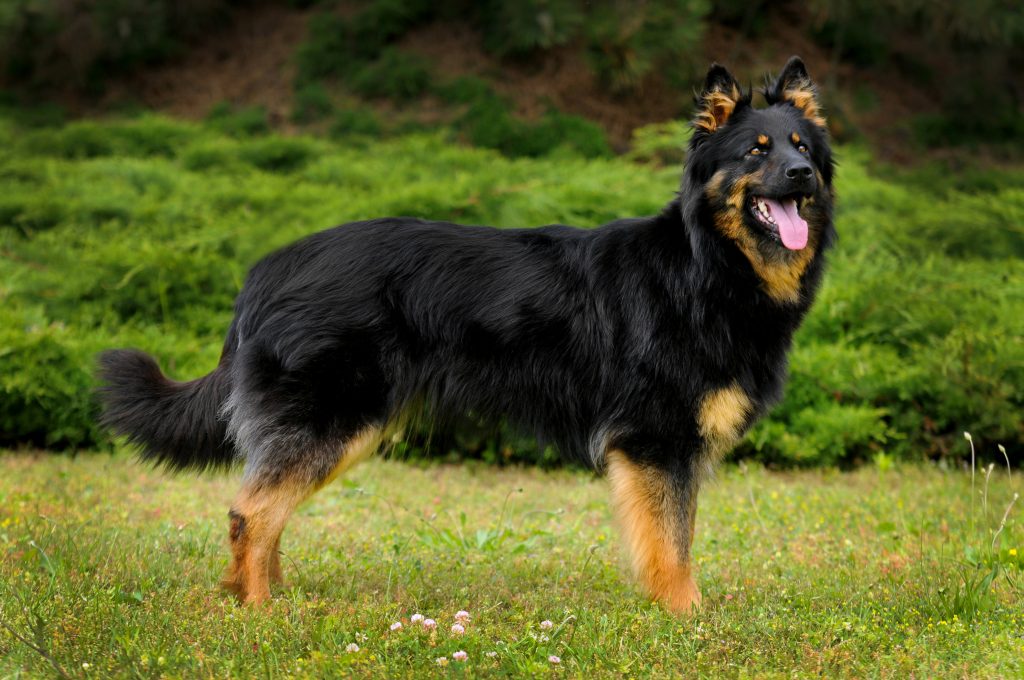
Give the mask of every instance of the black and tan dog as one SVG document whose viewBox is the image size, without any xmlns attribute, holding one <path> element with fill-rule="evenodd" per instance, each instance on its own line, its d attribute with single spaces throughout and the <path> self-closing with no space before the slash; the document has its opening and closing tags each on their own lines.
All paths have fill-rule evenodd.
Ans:
<svg viewBox="0 0 1024 680">
<path fill-rule="evenodd" d="M 377 449 L 383 435 L 414 406 L 426 404 L 432 414 L 472 412 L 507 419 L 609 476 L 613 500 L 638 577 L 652 596 L 674 611 L 687 611 L 701 601 L 690 564 L 698 487 L 715 463 L 781 394 L 791 339 L 811 303 L 823 269 L 823 254 L 832 241 L 832 156 L 812 84 L 800 59 L 793 58 L 763 92 L 768 106 L 757 108 L 724 67 L 712 66 L 700 97 L 680 195 L 657 216 L 619 220 L 592 230 L 556 225 L 533 229 L 495 229 L 397 217 L 347 224 L 311 236 L 268 256 L 252 269 L 238 299 L 219 365 L 211 374 L 188 383 L 168 380 L 148 355 L 128 349 L 101 355 L 103 422 L 142 447 L 142 456 L 181 470 L 245 461 L 242 488 L 229 513 L 233 560 L 224 582 L 248 603 L 268 599 L 270 582 L 282 578 L 277 549 L 285 523 L 300 502 Z"/>
</svg>

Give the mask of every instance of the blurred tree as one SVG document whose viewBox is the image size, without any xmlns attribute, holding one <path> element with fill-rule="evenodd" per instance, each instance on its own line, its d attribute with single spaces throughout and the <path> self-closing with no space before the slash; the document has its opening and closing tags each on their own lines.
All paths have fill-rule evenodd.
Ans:
<svg viewBox="0 0 1024 680">
<path fill-rule="evenodd" d="M 97 88 L 105 75 L 138 64 L 164 58 L 178 49 L 182 42 L 194 36 L 224 16 L 231 0 L 4 0 L 0 6 L 0 77 L 35 87 L 72 84 L 79 88 Z"/>
</svg>

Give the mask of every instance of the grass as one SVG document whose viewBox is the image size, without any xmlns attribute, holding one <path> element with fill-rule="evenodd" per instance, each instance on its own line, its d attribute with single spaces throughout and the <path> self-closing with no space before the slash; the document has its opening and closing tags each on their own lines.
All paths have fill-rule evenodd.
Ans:
<svg viewBox="0 0 1024 680">
<path fill-rule="evenodd" d="M 72 457 L 4 452 L 0 465 L 0 678 L 65 674 L 72 677 L 328 676 L 395 677 L 462 675 L 726 676 L 1019 677 L 1024 673 L 1024 532 L 1016 505 L 996 537 L 1000 522 L 1020 481 L 997 467 L 987 479 L 983 468 L 972 483 L 970 472 L 896 464 L 884 457 L 860 471 L 771 473 L 761 468 L 726 467 L 703 494 L 695 549 L 706 606 L 693 620 L 675 619 L 637 593 L 626 572 L 602 481 L 586 473 L 482 466 L 417 466 L 391 461 L 371 461 L 313 498 L 291 523 L 282 545 L 287 583 L 265 611 L 241 608 L 214 587 L 226 563 L 226 512 L 238 475 L 173 477 L 141 466 L 123 453 Z M 473 616 L 463 637 L 455 637 L 448 629 L 460 608 Z M 409 622 L 417 611 L 440 624 L 431 635 Z M 465 664 L 450 660 L 458 649 L 469 653 Z M 553 621 L 553 630 L 541 631 L 541 620 Z"/>
</svg>

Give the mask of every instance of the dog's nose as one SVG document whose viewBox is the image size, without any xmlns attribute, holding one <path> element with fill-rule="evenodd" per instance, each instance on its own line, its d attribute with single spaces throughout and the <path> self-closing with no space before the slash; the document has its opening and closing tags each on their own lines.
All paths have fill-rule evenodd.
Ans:
<svg viewBox="0 0 1024 680">
<path fill-rule="evenodd" d="M 802 163 L 788 167 L 785 173 L 787 178 L 793 180 L 805 180 L 810 179 L 813 174 L 813 168 L 808 164 Z"/>
</svg>

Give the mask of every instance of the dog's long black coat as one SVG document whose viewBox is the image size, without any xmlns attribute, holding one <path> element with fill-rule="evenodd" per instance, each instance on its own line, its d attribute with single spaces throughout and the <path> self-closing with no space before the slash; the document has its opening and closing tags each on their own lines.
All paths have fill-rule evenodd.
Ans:
<svg viewBox="0 0 1024 680">
<path fill-rule="evenodd" d="M 561 226 L 508 230 L 399 218 L 352 223 L 319 233 L 273 253 L 254 266 L 239 297 L 219 366 L 210 375 L 185 384 L 167 380 L 150 357 L 128 349 L 102 355 L 104 421 L 142 447 L 144 456 L 177 468 L 201 468 L 245 458 L 247 479 L 268 487 L 296 477 L 313 489 L 337 467 L 345 444 L 369 427 L 380 428 L 424 403 L 433 415 L 473 413 L 484 418 L 503 418 L 558 445 L 563 453 L 602 470 L 608 451 L 622 451 L 637 468 L 623 467 L 625 495 L 641 499 L 640 519 L 653 516 L 654 542 L 687 565 L 700 457 L 710 455 L 708 423 L 700 423 L 709 395 L 732 389 L 743 401 L 705 418 L 725 418 L 725 431 L 747 428 L 781 393 L 792 336 L 807 311 L 822 274 L 824 253 L 832 241 L 832 159 L 804 66 L 795 58 L 765 93 L 770 107 L 757 110 L 724 68 L 709 71 L 680 194 L 656 217 L 619 220 L 592 230 Z M 783 247 L 779 234 L 751 213 L 759 196 L 799 206 L 811 239 L 807 249 Z M 700 594 L 675 594 L 662 580 L 656 560 L 647 568 L 654 593 L 684 607 Z M 681 509 L 679 522 L 661 505 L 670 497 Z M 792 289 L 780 296 L 778 281 L 792 281 Z"/>
<path fill-rule="evenodd" d="M 655 217 L 619 220 L 592 230 L 556 225 L 535 229 L 502 230 L 396 217 L 349 224 L 316 234 L 273 253 L 254 266 L 239 297 L 219 367 L 208 376 L 185 384 L 168 381 L 150 357 L 130 349 L 102 354 L 104 422 L 142 446 L 144 454 L 177 469 L 230 463 L 240 453 L 228 432 L 228 419 L 239 407 L 265 422 L 262 431 L 285 430 L 305 440 L 343 440 L 367 424 L 391 420 L 412 404 L 425 401 L 436 414 L 472 412 L 485 418 L 507 416 L 512 422 L 558 444 L 563 453 L 599 467 L 601 449 L 621 447 L 640 457 L 684 456 L 697 445 L 696 404 L 706 392 L 735 380 L 754 403 L 751 421 L 780 396 L 791 339 L 809 305 L 820 278 L 824 252 L 832 238 L 830 208 L 819 249 L 802 278 L 800 300 L 792 305 L 767 296 L 742 252 L 714 227 L 713 208 L 701 193 L 728 150 L 714 136 L 697 134 L 692 142 L 682 194 Z M 832 162 L 823 133 L 788 109 L 808 138 L 818 140 L 817 164 L 830 187 Z"/>
<path fill-rule="evenodd" d="M 247 385 L 262 409 L 280 419 L 280 427 L 306 428 L 313 437 L 342 440 L 370 422 L 383 422 L 423 396 L 437 411 L 501 416 L 557 443 L 563 452 L 589 464 L 599 460 L 599 448 L 610 445 L 645 455 L 665 455 L 657 447 L 667 444 L 681 456 L 697 444 L 696 404 L 709 389 L 736 381 L 763 408 L 779 396 L 785 372 L 785 354 L 807 305 L 777 305 L 758 289 L 756 276 L 715 233 L 685 221 L 677 200 L 654 218 L 620 220 L 590 231 L 558 225 L 538 229 L 504 230 L 398 218 L 349 224 L 314 235 L 269 256 L 254 267 L 239 298 L 220 367 L 210 375 L 182 386 L 152 387 L 160 375 L 155 367 L 139 372 L 139 354 L 107 353 L 103 358 L 108 398 L 107 420 L 161 460 L 179 468 L 231 461 L 234 451 L 226 438 L 226 421 L 217 418 L 232 384 Z M 805 286 L 812 289 L 820 273 L 820 264 L 807 274 Z"/>
</svg>

